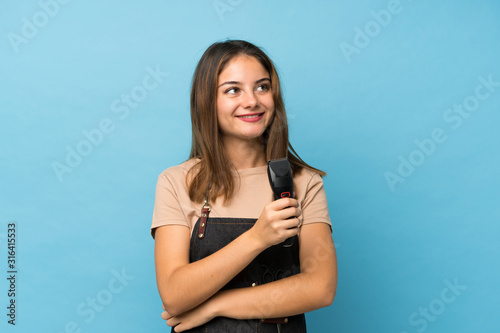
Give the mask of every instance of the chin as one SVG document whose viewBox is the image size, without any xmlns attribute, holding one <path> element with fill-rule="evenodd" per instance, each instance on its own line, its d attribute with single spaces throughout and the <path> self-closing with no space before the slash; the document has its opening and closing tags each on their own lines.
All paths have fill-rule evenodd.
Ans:
<svg viewBox="0 0 500 333">
<path fill-rule="evenodd" d="M 265 131 L 266 130 L 262 130 L 262 131 L 247 133 L 246 132 L 243 136 L 247 139 L 250 140 L 254 140 L 258 139 L 262 137 Z"/>
</svg>

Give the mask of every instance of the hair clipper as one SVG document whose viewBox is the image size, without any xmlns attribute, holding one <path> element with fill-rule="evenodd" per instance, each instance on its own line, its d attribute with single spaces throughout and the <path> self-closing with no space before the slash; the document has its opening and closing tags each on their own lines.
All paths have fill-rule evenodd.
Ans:
<svg viewBox="0 0 500 333">
<path fill-rule="evenodd" d="M 293 182 L 292 172 L 290 164 L 287 158 L 282 158 L 268 161 L 268 174 L 270 185 L 272 189 L 274 196 L 274 200 L 287 197 L 294 197 Z M 289 247 L 293 245 L 293 237 L 292 237 L 284 241 L 283 246 L 285 247 Z"/>
</svg>

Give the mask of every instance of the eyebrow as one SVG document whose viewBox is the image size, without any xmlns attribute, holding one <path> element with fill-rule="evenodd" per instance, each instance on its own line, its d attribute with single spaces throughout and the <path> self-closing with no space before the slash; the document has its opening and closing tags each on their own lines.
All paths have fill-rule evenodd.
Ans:
<svg viewBox="0 0 500 333">
<path fill-rule="evenodd" d="M 241 85 L 242 83 L 238 81 L 226 81 L 219 85 L 218 87 L 220 87 L 224 85 Z M 265 77 L 267 78 L 262 78 L 256 81 L 255 80 L 255 84 L 258 84 L 264 81 L 268 81 L 271 82 L 270 78 Z"/>
</svg>

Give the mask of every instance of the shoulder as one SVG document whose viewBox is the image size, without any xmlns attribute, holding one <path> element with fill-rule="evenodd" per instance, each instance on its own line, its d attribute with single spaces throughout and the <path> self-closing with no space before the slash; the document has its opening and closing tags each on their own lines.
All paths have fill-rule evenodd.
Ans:
<svg viewBox="0 0 500 333">
<path fill-rule="evenodd" d="M 189 170 L 190 170 L 199 163 L 199 159 L 190 159 L 180 164 L 170 167 L 162 171 L 158 177 L 157 188 L 162 188 L 169 189 L 178 195 L 183 192 L 187 192 L 187 186 L 188 182 Z"/>
<path fill-rule="evenodd" d="M 195 160 L 189 160 L 178 165 L 167 168 L 159 175 L 156 189 L 154 210 L 153 213 L 152 232 L 154 238 L 154 230 L 158 227 L 165 225 L 179 225 L 193 227 L 197 217 L 196 212 L 197 207 L 194 206 L 190 199 L 186 183 L 186 176 L 191 168 L 198 162 Z"/>
<path fill-rule="evenodd" d="M 323 181 L 323 179 L 320 174 L 311 169 L 304 168 L 297 172 L 294 176 L 294 188 L 297 198 L 305 205 L 313 201 L 318 202 L 324 201 L 326 204 L 326 196 Z"/>
<path fill-rule="evenodd" d="M 189 171 L 190 170 L 201 161 L 198 159 L 194 159 L 194 158 L 186 161 L 178 165 L 172 166 L 162 171 L 160 175 L 159 174 L 159 178 L 170 179 L 181 179 L 179 178 L 185 179 Z"/>
<path fill-rule="evenodd" d="M 295 189 L 296 195 L 302 210 L 302 217 L 303 225 L 320 222 L 328 224 L 331 229 L 331 223 L 325 189 L 321 175 L 313 170 L 304 168 L 294 175 Z"/>
<path fill-rule="evenodd" d="M 323 185 L 323 180 L 321 176 L 321 175 L 314 171 L 307 168 L 302 168 L 300 171 L 295 174 L 294 175 L 294 180 L 296 184 L 297 187 L 305 188 L 309 188 L 315 186 L 319 184 Z"/>
</svg>

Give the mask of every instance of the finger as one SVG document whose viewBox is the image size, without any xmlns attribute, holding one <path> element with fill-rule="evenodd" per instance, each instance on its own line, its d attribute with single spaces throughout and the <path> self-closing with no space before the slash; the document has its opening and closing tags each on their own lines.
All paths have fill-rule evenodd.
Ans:
<svg viewBox="0 0 500 333">
<path fill-rule="evenodd" d="M 302 212 L 301 211 L 299 208 L 295 207 L 288 207 L 278 212 L 277 215 L 278 218 L 284 220 L 288 219 L 292 217 L 295 218 L 300 216 Z"/>
<path fill-rule="evenodd" d="M 281 241 L 285 241 L 285 240 L 295 236 L 298 234 L 298 230 L 299 230 L 296 226 L 295 228 L 291 228 L 286 230 L 282 232 L 281 237 Z"/>
<path fill-rule="evenodd" d="M 171 318 L 172 317 L 167 311 L 163 311 L 165 312 L 162 312 L 161 317 L 162 319 L 167 320 Z"/>
<path fill-rule="evenodd" d="M 168 326 L 173 327 L 179 324 L 180 322 L 177 317 L 173 317 L 169 318 L 166 322 Z"/>
<path fill-rule="evenodd" d="M 184 330 L 183 324 L 182 323 L 174 327 L 174 332 L 183 332 Z"/>
<path fill-rule="evenodd" d="M 275 210 L 281 210 L 288 207 L 298 207 L 299 204 L 297 200 L 293 198 L 288 197 L 286 198 L 281 198 L 273 202 L 272 203 Z"/>
<path fill-rule="evenodd" d="M 302 212 L 302 210 L 298 207 L 293 208 L 292 206 L 292 209 L 295 209 L 295 215 L 293 216 L 297 217 L 301 216 Z"/>
<path fill-rule="evenodd" d="M 288 230 L 289 229 L 298 228 L 300 224 L 300 219 L 298 218 L 290 218 L 292 219 L 288 219 L 282 222 L 281 221 L 281 225 L 284 229 Z"/>
<path fill-rule="evenodd" d="M 165 306 L 162 302 L 162 306 L 163 310 L 165 310 L 166 312 Z"/>
</svg>

